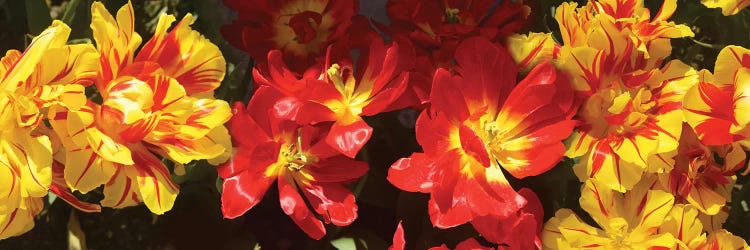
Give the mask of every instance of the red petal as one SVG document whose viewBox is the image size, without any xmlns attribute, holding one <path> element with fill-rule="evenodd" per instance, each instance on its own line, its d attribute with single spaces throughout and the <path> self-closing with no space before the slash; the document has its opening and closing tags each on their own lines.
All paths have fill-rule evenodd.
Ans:
<svg viewBox="0 0 750 250">
<path fill-rule="evenodd" d="M 475 172 L 473 178 L 469 178 L 466 182 L 466 186 L 464 187 L 468 202 L 475 215 L 481 216 L 490 214 L 504 218 L 513 214 L 525 205 L 526 200 L 514 190 L 507 181 L 500 170 L 495 166 L 483 169 L 487 171 L 479 171 Z"/>
<path fill-rule="evenodd" d="M 471 221 L 476 230 L 486 239 L 497 244 L 503 244 L 508 246 L 508 249 L 539 249 L 541 242 L 539 236 L 541 230 L 543 218 L 543 209 L 539 200 L 531 190 L 524 188 L 518 192 L 528 200 L 527 205 L 515 215 L 506 218 L 502 218 L 495 216 L 487 216 L 477 217 Z"/>
<path fill-rule="evenodd" d="M 330 183 L 318 183 L 314 182 L 309 185 L 302 185 L 300 186 L 306 198 L 315 209 L 317 213 L 321 215 L 325 218 L 326 222 L 330 222 L 338 226 L 346 226 L 351 224 L 358 217 L 357 212 L 358 208 L 355 202 L 355 198 L 352 192 L 340 184 Z"/>
<path fill-rule="evenodd" d="M 490 106 L 490 110 L 496 111 L 500 103 L 508 97 L 516 82 L 516 77 L 518 70 L 516 65 L 512 58 L 505 48 L 486 39 L 481 37 L 472 37 L 460 43 L 455 52 L 455 58 L 458 65 L 456 69 L 463 79 L 461 86 L 466 100 L 478 101 Z"/>
<path fill-rule="evenodd" d="M 470 238 L 463 241 L 456 246 L 455 250 L 492 250 L 495 248 L 482 246 L 477 240 L 473 238 Z"/>
<path fill-rule="evenodd" d="M 430 218 L 434 226 L 438 228 L 445 229 L 453 227 L 458 226 L 465 223 L 470 221 L 472 217 L 470 208 L 469 207 L 464 200 L 460 201 L 452 207 L 447 209 L 443 212 L 440 212 L 440 209 L 435 201 L 431 199 L 428 204 L 428 211 L 430 215 Z"/>
<path fill-rule="evenodd" d="M 441 155 L 445 152 L 458 147 L 452 144 L 450 137 L 452 132 L 457 129 L 447 118 L 447 116 L 441 113 L 431 118 L 428 111 L 423 111 L 418 117 L 415 126 L 416 134 L 416 138 L 418 142 L 422 147 L 426 155 Z"/>
<path fill-rule="evenodd" d="M 389 248 L 389 250 L 403 250 L 405 247 L 404 230 L 402 225 L 402 221 L 399 221 L 397 228 L 394 234 L 392 239 L 393 243 Z"/>
<path fill-rule="evenodd" d="M 447 70 L 440 68 L 435 73 L 432 84 L 432 88 L 430 96 L 431 103 L 430 112 L 446 116 L 453 121 L 465 121 L 470 115 L 463 91 L 464 90 L 468 89 L 467 86 L 462 86 L 459 77 L 451 75 Z"/>
<path fill-rule="evenodd" d="M 223 188 L 221 199 L 222 205 L 222 212 L 225 218 L 233 219 L 242 215 L 261 201 L 270 185 L 276 180 L 276 176 L 266 176 L 265 169 L 252 169 L 256 171 L 249 170 L 225 179 L 222 186 Z"/>
<path fill-rule="evenodd" d="M 307 207 L 304 201 L 297 191 L 293 184 L 290 185 L 285 178 L 279 178 L 278 183 L 279 195 L 279 199 L 282 210 L 310 237 L 317 240 L 321 239 L 326 233 L 324 225 L 321 221 L 317 219 Z"/>
<path fill-rule="evenodd" d="M 331 146 L 350 158 L 354 158 L 359 151 L 371 137 L 373 129 L 359 117 L 353 117 L 354 121 L 348 124 L 345 124 L 339 121 L 334 123 L 325 141 Z"/>
<path fill-rule="evenodd" d="M 489 167 L 490 165 L 490 158 L 484 143 L 471 128 L 465 125 L 460 125 L 459 130 L 459 135 L 460 141 L 462 148 L 468 155 L 472 157 L 479 162 L 482 166 Z"/>
<path fill-rule="evenodd" d="M 280 151 L 281 145 L 280 143 L 269 141 L 270 142 L 259 143 L 258 146 L 252 147 L 244 147 L 236 149 L 235 155 L 225 164 L 217 168 L 220 177 L 225 179 L 240 174 L 247 171 L 256 172 L 263 172 L 273 163 L 277 162 Z"/>
<path fill-rule="evenodd" d="M 315 164 L 310 166 L 306 166 L 305 172 L 313 176 L 316 182 L 327 182 L 331 183 L 342 182 L 347 182 L 358 179 L 368 171 L 368 166 L 367 162 L 353 160 L 347 157 L 340 155 L 324 159 Z"/>
<path fill-rule="evenodd" d="M 434 180 L 436 173 L 436 167 L 434 166 L 434 162 L 423 153 L 414 153 L 408 158 L 401 158 L 390 167 L 387 178 L 389 182 L 400 189 L 411 192 L 418 192 L 427 193 L 431 192 L 434 184 Z"/>
</svg>

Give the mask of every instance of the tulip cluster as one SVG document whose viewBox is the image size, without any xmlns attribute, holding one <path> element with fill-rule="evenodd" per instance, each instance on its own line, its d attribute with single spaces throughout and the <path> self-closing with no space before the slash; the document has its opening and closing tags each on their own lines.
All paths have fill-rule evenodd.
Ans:
<svg viewBox="0 0 750 250">
<path fill-rule="evenodd" d="M 189 14 L 176 24 L 174 15 L 160 15 L 152 38 L 141 47 L 142 39 L 134 30 L 134 12 L 130 2 L 112 16 L 99 1 L 91 5 L 93 44 L 66 45 L 70 28 L 58 20 L 33 40 L 24 52 L 9 50 L 0 62 L 0 173 L 5 183 L 0 190 L 0 239 L 27 232 L 43 206 L 41 199 L 50 191 L 82 211 L 97 212 L 103 207 L 120 208 L 142 203 L 156 215 L 171 210 L 179 190 L 170 173 L 171 169 L 200 159 L 216 166 L 221 182 L 221 210 L 225 219 L 239 218 L 264 200 L 275 182 L 281 210 L 311 238 L 318 240 L 327 235 L 326 225 L 349 226 L 358 218 L 357 193 L 350 188 L 370 171 L 366 145 L 377 131 L 364 118 L 408 108 L 420 112 L 413 125 L 420 151 L 394 161 L 387 170 L 387 181 L 400 190 L 429 195 L 425 211 L 434 227 L 445 230 L 469 223 L 483 239 L 468 238 L 455 249 L 750 249 L 745 241 L 722 228 L 738 172 L 747 166 L 746 152 L 750 147 L 750 88 L 750 49 L 728 45 L 720 51 L 713 71 L 694 68 L 672 57 L 671 40 L 695 36 L 690 27 L 669 20 L 677 8 L 677 0 L 665 0 L 654 16 L 641 0 L 591 0 L 585 4 L 563 3 L 553 10 L 561 34 L 524 32 L 535 12 L 521 0 L 428 1 L 414 0 L 386 0 L 387 25 L 360 15 L 358 0 L 223 0 L 239 13 L 235 20 L 220 29 L 229 43 L 253 56 L 253 92 L 249 102 L 230 104 L 212 97 L 224 78 L 226 63 L 218 47 L 190 27 L 196 18 Z M 545 218 L 542 200 L 523 180 L 565 166 L 561 161 L 574 162 L 570 169 L 581 183 L 580 207 L 588 216 L 566 207 Z M 707 7 L 720 7 L 725 15 L 736 14 L 750 1 L 701 0 Z M 405 230 L 399 222 L 391 249 L 405 249 Z M 100 202 L 82 201 L 77 198 L 96 189 L 105 196 Z M 449 249 L 445 244 L 432 249 Z"/>
<path fill-rule="evenodd" d="M 247 106 L 237 103 L 231 125 L 236 155 L 218 170 L 224 179 L 223 210 L 226 217 L 237 217 L 257 204 L 273 181 L 277 179 L 281 208 L 313 239 L 325 236 L 324 223 L 347 226 L 358 216 L 353 194 L 345 186 L 368 172 L 366 163 L 354 159 L 374 132 L 362 117 L 407 107 L 421 111 L 415 125 L 416 138 L 423 150 L 393 163 L 386 178 L 400 190 L 430 194 L 427 212 L 434 227 L 444 229 L 470 223 L 483 238 L 496 246 L 517 249 L 550 248 L 680 248 L 747 247 L 745 242 L 720 228 L 737 170 L 745 166 L 745 152 L 750 136 L 744 88 L 740 86 L 750 77 L 750 50 L 730 46 L 721 51 L 714 74 L 697 70 L 678 60 L 665 61 L 671 54 L 671 39 L 695 36 L 689 27 L 669 21 L 677 6 L 675 0 L 667 0 L 655 16 L 639 0 L 619 1 L 610 0 L 590 1 L 583 6 L 565 2 L 554 11 L 562 36 L 558 40 L 550 33 L 514 34 L 524 27 L 532 10 L 521 1 L 437 1 L 387 0 L 389 26 L 357 15 L 359 5 L 344 1 L 291 0 L 270 4 L 254 1 L 226 0 L 227 5 L 239 10 L 239 18 L 222 30 L 230 42 L 257 58 L 253 75 L 258 89 Z M 515 179 L 539 175 L 553 168 L 566 156 L 575 162 L 573 170 L 582 183 L 580 205 L 600 227 L 589 226 L 569 209 L 561 209 L 545 224 L 542 205 L 533 190 L 509 184 L 508 173 Z M 405 248 L 403 227 L 399 224 L 392 249 Z M 484 247 L 472 238 L 458 245 L 458 249 Z M 741 8 L 741 2 L 730 8 Z"/>
</svg>

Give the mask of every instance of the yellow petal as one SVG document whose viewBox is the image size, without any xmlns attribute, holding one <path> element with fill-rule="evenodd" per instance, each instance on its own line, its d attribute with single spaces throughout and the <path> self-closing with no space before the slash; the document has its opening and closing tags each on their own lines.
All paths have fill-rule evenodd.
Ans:
<svg viewBox="0 0 750 250">
<path fill-rule="evenodd" d="M 180 127 L 178 138 L 185 139 L 195 139 L 203 137 L 212 130 L 217 127 L 222 125 L 228 121 L 232 114 L 228 103 L 222 100 L 208 99 L 199 99 L 193 101 L 193 105 L 192 112 L 184 125 Z"/>
<path fill-rule="evenodd" d="M 698 219 L 699 211 L 690 205 L 679 204 L 674 206 L 667 217 L 664 222 L 659 228 L 659 233 L 669 233 L 676 237 L 678 241 L 678 249 L 695 249 L 697 245 L 706 240 L 706 236 L 703 232 L 703 225 Z"/>
<path fill-rule="evenodd" d="M 0 183 L 2 183 L 0 186 L 0 214 L 9 214 L 20 206 L 21 198 L 21 183 L 20 178 L 21 178 L 10 164 L 6 156 L 0 153 Z M 5 143 L 0 139 L 0 144 Z"/>
<path fill-rule="evenodd" d="M 211 131 L 206 137 L 210 140 L 218 144 L 223 146 L 225 150 L 222 154 L 214 158 L 209 158 L 208 161 L 211 164 L 217 166 L 225 162 L 231 158 L 232 154 L 232 143 L 231 138 L 228 131 L 226 127 L 222 126 L 218 126 Z"/>
<path fill-rule="evenodd" d="M 555 44 L 554 40 L 551 35 L 551 33 L 534 33 L 532 32 L 527 35 L 521 34 L 513 34 L 507 38 L 507 42 L 508 50 L 513 58 L 520 68 L 522 72 L 527 72 L 541 62 L 547 60 L 552 60 Z"/>
<path fill-rule="evenodd" d="M 46 52 L 48 49 L 60 47 L 66 43 L 71 29 L 61 21 L 55 20 L 50 27 L 44 30 L 39 36 L 35 37 L 24 52 L 20 59 L 2 77 L 2 88 L 13 93 L 18 87 L 22 86 L 31 75 L 36 72 L 36 67 L 42 58 L 46 58 Z"/>
<path fill-rule="evenodd" d="M 107 83 L 118 76 L 120 69 L 132 61 L 134 53 L 143 39 L 134 30 L 134 14 L 132 5 L 129 0 L 126 5 L 120 8 L 117 14 L 117 20 L 112 16 L 102 3 L 98 2 L 94 2 L 91 7 L 91 28 L 93 32 L 93 36 L 102 58 L 102 65 L 100 82 Z M 99 88 L 104 90 L 104 85 Z"/>
<path fill-rule="evenodd" d="M 138 205 L 140 200 L 136 191 L 138 184 L 135 180 L 128 177 L 127 171 L 126 169 L 130 166 L 119 166 L 115 174 L 105 186 L 103 190 L 104 198 L 99 202 L 102 206 L 114 208 L 121 208 Z"/>
<path fill-rule="evenodd" d="M 49 85 L 61 85 L 78 84 L 86 86 L 90 85 L 95 81 L 99 64 L 98 54 L 95 48 L 90 44 L 78 44 L 76 45 L 68 45 L 57 48 L 52 48 L 45 51 L 44 60 L 39 61 L 34 70 L 34 74 L 30 75 L 25 85 L 21 86 L 17 91 L 25 94 L 29 94 L 35 92 L 40 92 L 37 88 L 43 87 Z M 56 99 L 38 94 L 34 94 L 42 100 Z"/>
<path fill-rule="evenodd" d="M 89 146 L 79 149 L 73 149 L 66 152 L 66 158 L 64 172 L 64 176 L 67 184 L 73 191 L 77 190 L 84 194 L 108 182 L 112 177 L 116 170 L 112 162 L 105 160 L 89 147 Z"/>
<path fill-rule="evenodd" d="M 610 224 L 609 220 L 612 218 L 620 217 L 621 211 L 620 207 L 622 203 L 622 195 L 615 192 L 599 181 L 589 180 L 583 184 L 581 191 L 581 196 L 579 200 L 581 206 L 599 225 L 603 225 L 605 228 Z"/>
<path fill-rule="evenodd" d="M 100 156 L 108 161 L 129 165 L 133 163 L 130 149 L 126 146 L 117 142 L 100 130 L 93 124 L 97 106 L 90 102 L 77 111 L 71 111 L 59 106 L 54 106 L 50 108 L 50 122 L 57 135 L 63 140 L 63 144 L 71 148 L 83 148 L 88 146 L 96 152 Z"/>
<path fill-rule="evenodd" d="M 175 19 L 172 15 L 161 15 L 153 38 L 147 42 L 137 56 L 136 61 L 150 61 L 158 63 L 164 70 L 166 74 L 174 78 L 185 87 L 188 95 L 192 95 L 212 91 L 219 86 L 225 74 L 226 68 L 226 62 L 218 47 L 196 31 L 192 30 L 190 26 L 195 20 L 189 12 L 169 33 L 165 32 Z"/>
<path fill-rule="evenodd" d="M 750 56 L 750 50 L 747 49 L 740 46 L 730 45 L 725 47 L 720 51 L 715 63 L 714 73 L 715 81 L 718 85 L 724 85 L 733 83 L 735 78 L 735 74 L 737 70 L 743 68 L 742 61 L 744 56 Z"/>
<path fill-rule="evenodd" d="M 0 239 L 4 239 L 22 234 L 30 230 L 34 227 L 34 216 L 39 213 L 44 206 L 40 198 L 25 198 L 23 201 L 24 205 L 10 213 L 4 214 L 0 214 Z"/>
<path fill-rule="evenodd" d="M 5 134 L 11 138 L 11 140 L 0 142 L 0 154 L 5 154 L 8 158 L 8 162 L 20 177 L 21 185 L 21 193 L 23 197 L 42 197 L 46 195 L 51 184 L 52 176 L 51 172 L 52 156 L 51 142 L 47 136 L 29 136 L 30 131 L 14 131 L 17 133 Z"/>
<path fill-rule="evenodd" d="M 542 233 L 542 239 L 545 249 L 579 249 L 587 246 L 592 247 L 598 246 L 603 247 L 609 245 L 611 241 L 604 232 L 583 222 L 570 209 L 561 209 L 556 212 L 555 217 L 551 218 L 544 226 Z"/>
<path fill-rule="evenodd" d="M 722 14 L 726 16 L 733 15 L 738 13 L 745 8 L 750 5 L 750 1 L 736 0 L 701 0 L 701 3 L 705 6 L 709 8 L 722 8 Z"/>
<path fill-rule="evenodd" d="M 171 210 L 179 190 L 176 184 L 172 182 L 169 172 L 162 162 L 149 152 L 143 149 L 136 150 L 134 155 L 135 165 L 126 167 L 126 171 L 129 177 L 136 180 L 137 184 L 136 190 L 140 197 L 151 212 L 160 215 L 167 211 Z"/>
</svg>

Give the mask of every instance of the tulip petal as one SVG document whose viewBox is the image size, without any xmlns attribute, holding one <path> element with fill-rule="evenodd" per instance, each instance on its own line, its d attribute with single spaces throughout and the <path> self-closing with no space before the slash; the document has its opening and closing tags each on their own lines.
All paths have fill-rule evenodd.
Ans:
<svg viewBox="0 0 750 250">
<path fill-rule="evenodd" d="M 402 158 L 395 162 L 389 169 L 387 178 L 389 182 L 398 188 L 406 191 L 428 193 L 432 191 L 432 187 L 435 185 L 434 180 L 436 173 L 435 163 L 423 153 L 413 153 L 409 158 Z"/>
<path fill-rule="evenodd" d="M 317 219 L 314 215 L 307 207 L 303 199 L 295 188 L 296 184 L 287 182 L 284 178 L 279 178 L 278 183 L 279 195 L 279 199 L 282 210 L 310 237 L 317 240 L 322 238 L 326 233 L 326 232 L 323 222 Z"/>
<path fill-rule="evenodd" d="M 325 140 L 331 146 L 350 158 L 354 158 L 360 150 L 371 137 L 373 129 L 363 120 L 357 116 L 351 116 L 352 121 L 348 122 L 337 121 L 332 126 Z"/>
<path fill-rule="evenodd" d="M 226 62 L 219 48 L 204 37 L 198 32 L 191 29 L 190 25 L 194 22 L 195 18 L 189 12 L 169 33 L 165 32 L 174 20 L 173 15 L 161 15 L 158 22 L 154 36 L 143 46 L 135 60 L 140 61 L 153 61 L 162 66 L 166 74 L 176 79 L 185 89 L 188 95 L 212 91 L 218 87 L 224 77 L 226 69 Z"/>
<path fill-rule="evenodd" d="M 224 179 L 221 199 L 222 205 L 222 212 L 225 218 L 233 219 L 242 215 L 251 209 L 261 201 L 270 185 L 276 180 L 276 176 L 267 176 L 264 168 L 243 171 L 236 175 Z"/>
<path fill-rule="evenodd" d="M 152 213 L 160 215 L 167 211 L 171 210 L 179 190 L 177 185 L 173 182 L 166 166 L 152 154 L 144 149 L 134 151 L 133 157 L 135 164 L 131 166 L 125 166 L 129 177 L 135 180 L 138 185 L 136 190 L 140 197 Z"/>
</svg>

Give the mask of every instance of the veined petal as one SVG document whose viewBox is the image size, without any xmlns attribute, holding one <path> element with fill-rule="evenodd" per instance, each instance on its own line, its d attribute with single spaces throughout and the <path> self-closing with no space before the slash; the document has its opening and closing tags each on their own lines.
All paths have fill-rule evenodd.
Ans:
<svg viewBox="0 0 750 250">
<path fill-rule="evenodd" d="M 105 186 L 103 190 L 104 198 L 99 202 L 102 206 L 114 208 L 121 208 L 138 205 L 141 200 L 138 196 L 136 189 L 139 186 L 135 179 L 129 177 L 128 174 L 127 166 L 119 166 L 116 173 Z"/>
<path fill-rule="evenodd" d="M 677 249 L 695 249 L 698 245 L 706 240 L 706 236 L 703 232 L 703 225 L 698 219 L 699 211 L 693 207 L 688 205 L 677 204 L 670 210 L 669 214 L 662 225 L 659 228 L 659 232 L 664 233 L 670 233 L 677 238 Z"/>
<path fill-rule="evenodd" d="M 212 91 L 218 87 L 224 77 L 226 68 L 226 62 L 219 48 L 196 31 L 191 29 L 190 25 L 194 22 L 195 18 L 189 12 L 168 34 L 166 31 L 175 19 L 172 15 L 161 15 L 153 37 L 143 46 L 135 60 L 140 61 L 150 61 L 157 62 L 164 70 L 166 74 L 176 79 L 185 89 L 188 95 Z"/>
<path fill-rule="evenodd" d="M 555 48 L 555 43 L 551 33 L 536 33 L 532 32 L 527 35 L 521 34 L 514 34 L 508 37 L 507 40 L 509 51 L 514 60 L 518 65 L 521 72 L 527 72 L 543 61 L 552 60 Z"/>
<path fill-rule="evenodd" d="M 54 161 L 52 168 L 53 177 L 52 183 L 50 187 L 50 191 L 63 200 L 75 208 L 81 211 L 89 213 L 97 212 L 101 212 L 101 206 L 99 205 L 81 201 L 69 190 L 64 177 L 64 167 L 60 162 Z"/>
<path fill-rule="evenodd" d="M 715 63 L 714 74 L 716 86 L 717 85 L 721 86 L 726 85 L 733 83 L 735 79 L 735 73 L 742 68 L 750 68 L 750 50 L 740 46 L 730 45 L 725 47 L 720 51 Z"/>
<path fill-rule="evenodd" d="M 45 53 L 44 59 L 37 64 L 34 69 L 35 73 L 30 75 L 25 85 L 19 87 L 19 91 L 29 93 L 35 88 L 47 85 L 58 85 L 79 84 L 85 86 L 91 85 L 96 80 L 97 70 L 99 69 L 98 58 L 98 54 L 95 48 L 90 44 L 74 44 L 48 49 Z"/>
<path fill-rule="evenodd" d="M 195 139 L 203 137 L 216 127 L 221 126 L 231 118 L 231 111 L 228 103 L 222 100 L 208 99 L 199 99 L 193 101 L 193 106 L 192 111 L 189 116 L 184 125 L 180 126 L 178 137 L 184 139 Z"/>
<path fill-rule="evenodd" d="M 556 212 L 555 216 L 545 223 L 542 233 L 542 241 L 545 248 L 558 249 L 591 248 L 603 248 L 610 244 L 611 240 L 607 237 L 605 232 L 589 225 L 584 222 L 569 209 L 561 209 Z"/>
<path fill-rule="evenodd" d="M 635 190 L 643 186 L 637 186 L 633 191 L 626 193 L 624 201 L 625 206 L 624 210 L 628 212 L 624 216 L 630 221 L 629 224 L 631 227 L 636 226 L 631 230 L 635 233 L 643 232 L 647 233 L 654 232 L 659 226 L 663 224 L 665 219 L 674 205 L 675 198 L 670 193 L 660 190 Z M 642 192 L 646 194 L 641 196 Z"/>
<path fill-rule="evenodd" d="M 17 131 L 21 133 L 13 133 L 10 135 L 3 135 L 11 137 L 9 141 L 0 141 L 0 153 L 6 156 L 9 164 L 17 173 L 21 182 L 21 193 L 22 197 L 44 197 L 47 193 L 52 181 L 52 174 L 51 170 L 52 162 L 52 152 L 51 143 L 48 137 L 40 135 L 32 136 L 27 132 Z"/>
<path fill-rule="evenodd" d="M 19 208 L 7 214 L 0 214 L 0 239 L 4 239 L 22 234 L 30 230 L 34 227 L 34 217 L 41 211 L 44 206 L 41 198 L 27 197 L 23 199 L 23 205 Z"/>
<path fill-rule="evenodd" d="M 588 21 L 578 15 L 576 9 L 579 5 L 576 3 L 563 2 L 556 10 L 555 15 L 555 19 L 558 20 L 563 41 L 563 44 L 572 47 L 577 47 L 586 45 L 587 39 L 586 29 L 588 25 Z"/>
<path fill-rule="evenodd" d="M 621 192 L 632 189 L 635 184 L 639 181 L 645 168 L 621 159 L 621 156 L 615 153 L 607 141 L 598 141 L 593 147 L 591 152 L 578 163 L 574 166 L 574 170 L 579 179 L 583 181 L 592 178 L 605 185 L 609 188 Z"/>
<path fill-rule="evenodd" d="M 581 196 L 579 200 L 582 208 L 591 215 L 594 220 L 600 225 L 604 226 L 606 231 L 606 226 L 609 225 L 609 219 L 623 216 L 620 208 L 622 203 L 622 195 L 612 190 L 602 183 L 602 182 L 594 180 L 587 180 L 581 188 Z"/>
<path fill-rule="evenodd" d="M 15 65 L 20 60 L 22 56 L 22 52 L 12 49 L 11 50 L 7 50 L 5 54 L 0 61 L 0 75 L 4 78 L 0 78 L 0 79 L 4 79 L 5 75 L 9 73 L 10 69 L 11 71 Z"/>
<path fill-rule="evenodd" d="M 714 215 L 720 212 L 720 210 L 727 202 L 727 197 L 720 193 L 715 190 L 718 187 L 714 187 L 702 181 L 695 183 L 695 184 L 687 195 L 686 200 L 691 204 L 695 205 L 696 208 L 700 210 L 700 211 L 709 215 Z"/>
<path fill-rule="evenodd" d="M 703 82 L 692 87 L 686 92 L 683 103 L 684 112 L 683 113 L 687 122 L 695 131 L 701 141 L 707 145 L 718 145 L 727 144 L 733 141 L 733 136 L 730 132 L 730 128 L 736 123 L 733 110 L 734 106 L 732 102 L 733 98 L 732 92 L 727 89 L 722 89 L 712 84 Z"/>
<path fill-rule="evenodd" d="M 4 154 L 0 154 L 0 179 L 4 180 L 0 183 L 0 214 L 10 214 L 20 206 L 22 193 L 21 194 L 22 185 L 21 178 L 15 169 L 15 167 L 10 165 L 7 158 Z M 0 143 L 6 143 L 1 140 Z"/>
<path fill-rule="evenodd" d="M 2 81 L 0 87 L 8 91 L 13 92 L 24 85 L 21 84 L 37 84 L 35 83 L 27 83 L 27 79 L 36 72 L 36 68 L 42 59 L 46 57 L 46 53 L 49 49 L 61 47 L 66 44 L 71 29 L 61 21 L 55 20 L 50 27 L 44 30 L 40 35 L 35 37 L 24 52 L 12 66 L 8 68 L 1 77 Z"/>
<path fill-rule="evenodd" d="M 135 164 L 131 166 L 125 166 L 128 176 L 136 180 L 138 185 L 135 189 L 150 211 L 156 214 L 162 214 L 167 211 L 171 210 L 177 195 L 179 193 L 178 186 L 172 181 L 168 170 L 161 161 L 145 149 L 135 150 L 133 156 Z"/>
<path fill-rule="evenodd" d="M 66 161 L 65 162 L 64 174 L 65 182 L 73 191 L 77 190 L 84 194 L 108 182 L 116 172 L 115 167 L 113 163 L 102 158 L 93 150 L 88 145 L 83 148 L 75 149 L 69 149 L 65 154 Z"/>
<path fill-rule="evenodd" d="M 746 249 L 750 248 L 745 240 L 737 236 L 736 236 L 724 229 L 723 229 L 712 232 L 708 240 L 703 244 L 697 247 L 696 249 L 701 250 L 718 249 L 722 250 L 727 249 Z"/>
<path fill-rule="evenodd" d="M 91 6 L 91 28 L 93 32 L 93 36 L 100 54 L 101 68 L 99 74 L 99 79 L 98 84 L 103 84 L 97 88 L 104 90 L 109 81 L 119 76 L 120 70 L 133 61 L 134 53 L 141 43 L 142 39 L 139 34 L 134 31 L 134 12 L 132 4 L 129 2 L 118 10 L 116 20 L 101 2 L 94 2 Z"/>
<path fill-rule="evenodd" d="M 50 108 L 50 122 L 56 133 L 63 141 L 68 141 L 79 148 L 89 146 L 101 157 L 108 161 L 129 165 L 133 163 L 130 149 L 126 146 L 117 142 L 97 128 L 94 123 L 95 114 L 99 109 L 98 105 L 88 101 L 86 106 L 81 107 L 78 111 L 73 111 L 67 110 L 59 106 L 54 106 Z"/>
<path fill-rule="evenodd" d="M 738 13 L 745 8 L 750 5 L 750 1 L 742 0 L 701 0 L 702 4 L 709 8 L 722 8 L 722 14 L 726 16 L 733 15 Z"/>
</svg>

